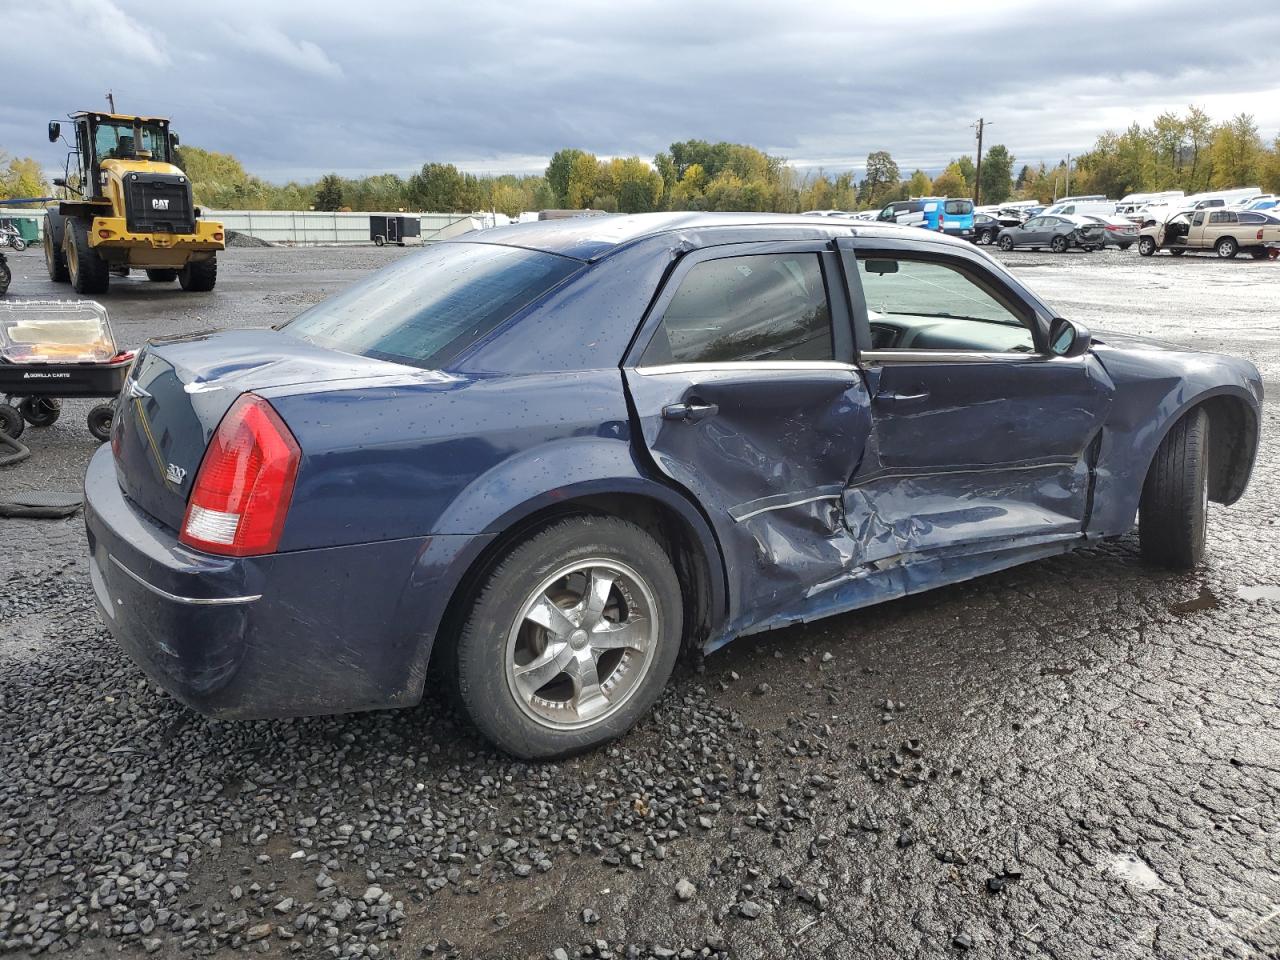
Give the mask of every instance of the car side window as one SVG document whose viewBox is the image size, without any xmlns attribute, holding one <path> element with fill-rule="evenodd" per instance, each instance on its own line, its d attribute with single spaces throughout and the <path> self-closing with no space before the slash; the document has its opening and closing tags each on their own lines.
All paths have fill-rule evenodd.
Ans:
<svg viewBox="0 0 1280 960">
<path fill-rule="evenodd" d="M 1027 221 L 1023 226 L 1028 229 L 1039 229 L 1045 222 L 1045 218 L 1037 217 L 1038 218 L 1033 218 Z"/>
<path fill-rule="evenodd" d="M 830 308 L 818 253 L 748 255 L 697 262 L 686 274 L 664 312 L 661 324 L 642 356 L 641 367 L 673 363 L 694 363 L 795 360 L 817 361 L 834 359 Z"/>
<path fill-rule="evenodd" d="M 1035 351 L 1030 312 L 1004 300 L 1004 294 L 992 283 L 984 283 L 979 270 L 967 271 L 940 261 L 868 254 L 859 258 L 859 274 L 868 311 L 873 350 L 894 349 L 1031 353 Z"/>
</svg>

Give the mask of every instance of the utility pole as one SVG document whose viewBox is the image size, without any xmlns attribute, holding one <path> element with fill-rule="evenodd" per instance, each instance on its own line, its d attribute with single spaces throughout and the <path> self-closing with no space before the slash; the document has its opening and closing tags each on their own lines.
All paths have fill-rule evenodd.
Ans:
<svg viewBox="0 0 1280 960">
<path fill-rule="evenodd" d="M 108 101 L 111 113 L 114 114 L 115 112 L 115 107 L 113 94 L 110 88 L 106 93 L 106 98 Z"/>
<path fill-rule="evenodd" d="M 980 205 L 981 177 L 981 172 L 983 145 L 983 138 L 985 123 L 984 119 L 980 117 L 975 125 L 977 133 L 977 158 L 975 168 L 974 201 L 975 206 Z"/>
</svg>

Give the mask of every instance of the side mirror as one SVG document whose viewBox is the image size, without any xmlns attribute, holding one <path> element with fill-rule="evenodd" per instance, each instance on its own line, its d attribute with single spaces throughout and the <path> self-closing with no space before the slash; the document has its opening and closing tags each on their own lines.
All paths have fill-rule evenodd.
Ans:
<svg viewBox="0 0 1280 960">
<path fill-rule="evenodd" d="M 60 137 L 60 123 L 56 121 L 50 121 L 48 124 L 48 138 L 50 143 L 56 143 Z"/>
<path fill-rule="evenodd" d="M 55 187 L 59 187 L 64 188 L 67 186 L 67 182 L 65 178 L 55 178 L 52 182 Z"/>
<path fill-rule="evenodd" d="M 1087 352 L 1091 345 L 1091 333 L 1082 325 L 1075 324 L 1064 318 L 1059 317 L 1053 320 L 1050 327 L 1049 348 L 1053 355 L 1068 358 L 1078 357 Z"/>
<path fill-rule="evenodd" d="M 175 133 L 170 134 L 171 143 L 173 147 L 178 147 L 180 144 L 179 136 Z"/>
</svg>

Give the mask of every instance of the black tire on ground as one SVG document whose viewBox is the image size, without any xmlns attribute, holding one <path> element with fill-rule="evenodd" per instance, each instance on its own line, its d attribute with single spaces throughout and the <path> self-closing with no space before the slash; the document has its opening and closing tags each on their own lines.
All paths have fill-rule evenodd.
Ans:
<svg viewBox="0 0 1280 960">
<path fill-rule="evenodd" d="M 1122 251 L 1126 251 L 1132 246 L 1132 242 L 1123 242 L 1118 244 L 1118 248 Z"/>
<path fill-rule="evenodd" d="M 1206 412 L 1201 408 L 1189 412 L 1177 422 L 1158 448 L 1145 480 L 1139 510 L 1139 532 L 1142 555 L 1147 561 L 1163 566 L 1182 570 L 1193 569 L 1203 559 L 1207 510 L 1209 438 L 1209 420 Z"/>
<path fill-rule="evenodd" d="M 1001 250 L 1008 252 L 1013 250 L 1014 244 L 1012 237 L 1008 235 L 999 236 L 998 245 Z"/>
<path fill-rule="evenodd" d="M 1065 253 L 1068 251 L 1070 244 L 1068 240 L 1065 236 L 1056 236 L 1051 241 L 1051 249 L 1054 253 L 1059 254 Z"/>
<path fill-rule="evenodd" d="M 0 433 L 15 439 L 21 436 L 25 428 L 25 421 L 20 411 L 15 407 L 7 403 L 0 403 Z"/>
<path fill-rule="evenodd" d="M 681 589 L 670 559 L 658 542 L 640 527 L 616 517 L 576 516 L 553 522 L 517 545 L 493 567 L 476 593 L 450 656 L 458 700 L 476 727 L 500 748 L 521 758 L 546 759 L 570 755 L 596 746 L 626 733 L 651 707 L 661 693 L 677 661 L 683 634 L 683 607 Z M 519 625 L 516 620 L 537 586 L 567 566 L 584 561 L 619 562 L 637 573 L 653 599 L 653 617 L 658 631 L 653 650 L 625 699 L 594 722 L 572 729 L 545 724 L 530 717 L 508 679 L 509 636 Z"/>
<path fill-rule="evenodd" d="M 979 241 L 981 245 L 990 245 L 996 240 L 996 231 L 989 229 L 984 231 L 980 234 Z"/>
<path fill-rule="evenodd" d="M 1171 248 L 1169 251 L 1171 255 L 1179 257 L 1184 255 L 1186 252 L 1186 248 Z"/>
<path fill-rule="evenodd" d="M 5 296 L 11 281 L 12 275 L 7 263 L 2 254 L 0 254 L 0 296 Z"/>
<path fill-rule="evenodd" d="M 375 247 L 376 246 L 380 247 L 385 245 L 386 241 L 385 236 L 381 235 L 376 235 L 374 238 Z"/>
<path fill-rule="evenodd" d="M 211 291 L 215 286 L 217 275 L 217 258 L 212 256 L 206 259 L 189 261 L 178 273 L 178 279 L 183 290 L 191 292 L 204 292 Z"/>
<path fill-rule="evenodd" d="M 1141 256 L 1148 257 L 1153 256 L 1157 250 L 1156 244 L 1153 238 L 1144 236 L 1138 242 L 1138 251 Z"/>
<path fill-rule="evenodd" d="M 15 252 L 21 252 L 25 250 L 27 246 L 25 239 L 16 236 L 11 238 L 10 243 Z"/>
<path fill-rule="evenodd" d="M 1237 254 L 1239 250 L 1239 246 L 1236 240 L 1231 237 L 1222 237 L 1215 246 L 1215 250 L 1219 258 L 1227 259 L 1234 258 Z"/>
<path fill-rule="evenodd" d="M 109 402 L 96 405 L 89 412 L 87 416 L 87 427 L 92 435 L 101 442 L 107 442 L 110 438 L 110 434 L 115 411 L 114 404 Z"/>
<path fill-rule="evenodd" d="M 109 264 L 89 245 L 89 226 L 79 219 L 69 218 L 65 225 L 64 249 L 71 283 L 74 290 L 81 294 L 98 294 L 107 292 L 110 278 Z"/>
<path fill-rule="evenodd" d="M 176 269 L 164 268 L 150 268 L 145 270 L 148 280 L 152 282 L 171 282 L 177 278 L 179 271 Z"/>
<path fill-rule="evenodd" d="M 50 426 L 58 420 L 61 410 L 61 402 L 58 398 L 39 396 L 31 396 L 21 401 L 18 408 L 26 422 L 34 427 L 45 427 Z"/>
<path fill-rule="evenodd" d="M 1269 254 L 1266 248 L 1251 248 L 1249 251 L 1251 258 L 1258 260 L 1262 260 L 1267 258 Z"/>
<path fill-rule="evenodd" d="M 43 243 L 48 273 L 52 282 L 66 282 L 69 278 L 66 260 L 62 245 L 65 226 L 65 217 L 53 211 L 46 212 L 43 234 Z"/>
</svg>

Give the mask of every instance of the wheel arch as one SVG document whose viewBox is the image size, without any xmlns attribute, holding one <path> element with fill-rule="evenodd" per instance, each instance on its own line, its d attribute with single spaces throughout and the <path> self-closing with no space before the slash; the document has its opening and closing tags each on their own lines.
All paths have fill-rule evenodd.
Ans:
<svg viewBox="0 0 1280 960">
<path fill-rule="evenodd" d="M 587 515 L 610 516 L 632 521 L 655 537 L 671 557 L 682 586 L 691 585 L 693 589 L 684 589 L 685 642 L 689 649 L 702 647 L 727 621 L 727 579 L 723 556 L 712 527 L 699 508 L 678 491 L 644 477 L 613 477 L 573 484 L 531 498 L 503 512 L 487 526 L 484 546 L 463 561 L 434 627 L 423 632 L 430 659 L 427 675 L 438 669 L 451 648 L 449 638 L 456 635 L 475 596 L 490 570 L 512 547 L 543 526 L 566 517 Z"/>
<path fill-rule="evenodd" d="M 1196 409 L 1204 408 L 1209 417 L 1209 500 L 1229 506 L 1240 499 L 1246 489 L 1256 457 L 1259 433 L 1259 419 L 1255 399 L 1241 388 L 1225 386 L 1198 394 L 1178 408 L 1163 424 L 1158 439 L 1151 449 L 1143 475 L 1144 479 L 1160 446 L 1176 424 Z"/>
</svg>

